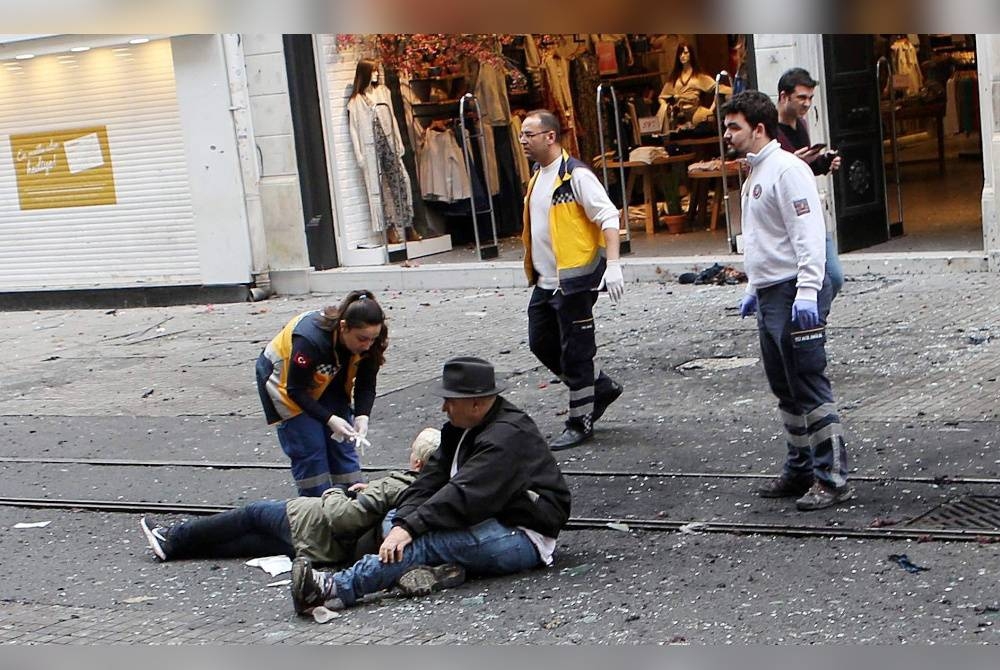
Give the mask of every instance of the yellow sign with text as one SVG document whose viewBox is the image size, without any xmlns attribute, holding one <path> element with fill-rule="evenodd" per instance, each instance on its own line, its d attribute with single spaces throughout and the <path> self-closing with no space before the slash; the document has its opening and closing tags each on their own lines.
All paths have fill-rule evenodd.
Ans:
<svg viewBox="0 0 1000 670">
<path fill-rule="evenodd" d="M 116 192 L 106 126 L 59 130 L 9 136 L 14 162 L 20 206 L 24 210 L 116 204 Z"/>
</svg>

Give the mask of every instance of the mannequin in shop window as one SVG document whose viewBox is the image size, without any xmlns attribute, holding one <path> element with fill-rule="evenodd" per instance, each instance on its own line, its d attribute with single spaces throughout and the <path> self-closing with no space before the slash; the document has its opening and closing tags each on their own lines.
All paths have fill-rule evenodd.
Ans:
<svg viewBox="0 0 1000 670">
<path fill-rule="evenodd" d="M 659 95 L 661 105 L 657 114 L 664 132 L 676 129 L 693 127 L 712 118 L 715 110 L 714 92 L 715 82 L 713 78 L 700 70 L 694 48 L 682 41 L 677 48 L 673 69 Z M 729 87 L 721 87 L 719 92 L 730 93 Z"/>
<path fill-rule="evenodd" d="M 368 59 L 359 61 L 356 70 L 352 93 L 347 105 L 351 138 L 355 155 L 363 174 L 372 218 L 372 231 L 380 233 L 384 230 L 387 243 L 394 244 L 402 242 L 402 229 L 408 242 L 422 239 L 412 226 L 413 210 L 410 180 L 402 161 L 404 148 L 388 89 L 380 83 L 377 63 Z"/>
</svg>

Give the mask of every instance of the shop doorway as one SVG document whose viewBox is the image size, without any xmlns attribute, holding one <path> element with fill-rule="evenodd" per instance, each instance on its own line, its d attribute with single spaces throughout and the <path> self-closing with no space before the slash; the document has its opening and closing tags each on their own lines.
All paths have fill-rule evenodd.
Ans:
<svg viewBox="0 0 1000 670">
<path fill-rule="evenodd" d="M 885 200 L 890 237 L 858 246 L 849 231 L 845 237 L 838 199 L 838 233 L 842 252 L 860 248 L 870 252 L 972 251 L 983 249 L 982 213 L 983 163 L 977 76 L 975 35 L 952 34 L 903 35 L 830 36 L 830 40 L 864 40 L 871 64 L 882 58 L 891 66 L 892 77 L 884 71 L 875 87 L 880 99 L 877 118 L 882 127 L 882 156 L 885 168 Z M 831 95 L 831 124 L 836 116 L 837 96 Z M 845 186 L 846 173 L 837 180 L 839 187 Z M 825 47 L 829 78 L 830 55 Z M 893 116 L 896 132 L 893 140 Z"/>
<path fill-rule="evenodd" d="M 830 146 L 840 152 L 843 167 L 834 178 L 834 198 L 837 215 L 837 238 L 840 252 L 856 250 L 890 240 L 890 224 L 886 215 L 884 168 L 879 125 L 879 99 L 873 38 L 869 35 L 824 35 L 823 43 L 830 130 Z"/>
</svg>

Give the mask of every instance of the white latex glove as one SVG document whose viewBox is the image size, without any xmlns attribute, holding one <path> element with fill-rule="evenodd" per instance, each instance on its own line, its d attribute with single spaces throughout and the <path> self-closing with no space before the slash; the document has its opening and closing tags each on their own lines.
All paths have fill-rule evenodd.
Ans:
<svg viewBox="0 0 1000 670">
<path fill-rule="evenodd" d="M 344 441 L 348 439 L 354 438 L 357 434 L 353 426 L 344 419 L 336 415 L 330 417 L 327 423 L 328 428 L 330 429 L 333 437 L 338 441 Z"/>
<path fill-rule="evenodd" d="M 624 292 L 624 280 L 620 263 L 618 260 L 608 260 L 606 270 L 597 289 L 599 290 L 606 288 L 611 299 L 615 303 L 620 301 Z"/>
<path fill-rule="evenodd" d="M 368 432 L 369 426 L 369 416 L 361 415 L 355 417 L 353 424 L 355 430 L 359 437 L 365 438 Z"/>
</svg>

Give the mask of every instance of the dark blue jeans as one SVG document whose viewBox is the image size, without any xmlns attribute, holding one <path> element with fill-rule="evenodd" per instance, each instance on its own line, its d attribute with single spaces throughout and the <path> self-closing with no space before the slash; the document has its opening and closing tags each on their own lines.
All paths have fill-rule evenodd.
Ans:
<svg viewBox="0 0 1000 670">
<path fill-rule="evenodd" d="M 838 295 L 844 283 L 844 275 L 842 266 L 833 241 L 833 234 L 828 232 L 826 238 L 826 259 L 825 272 L 830 281 L 832 292 L 831 301 Z"/>
<path fill-rule="evenodd" d="M 412 543 L 405 547 L 402 561 L 394 563 L 382 563 L 378 555 L 368 554 L 351 567 L 334 573 L 337 595 L 346 606 L 353 606 L 361 596 L 391 587 L 406 570 L 417 565 L 439 565 L 454 563 L 462 565 L 470 576 L 496 576 L 516 573 L 539 566 L 541 562 L 537 549 L 522 530 L 505 526 L 494 519 L 489 519 L 469 529 L 450 531 L 433 531 L 416 537 Z"/>
<path fill-rule="evenodd" d="M 195 518 L 170 528 L 167 545 L 168 559 L 191 558 L 229 558 L 254 557 L 284 554 L 291 557 L 295 555 L 285 501 L 263 500 L 253 502 L 244 507 L 201 518 Z"/>
</svg>

